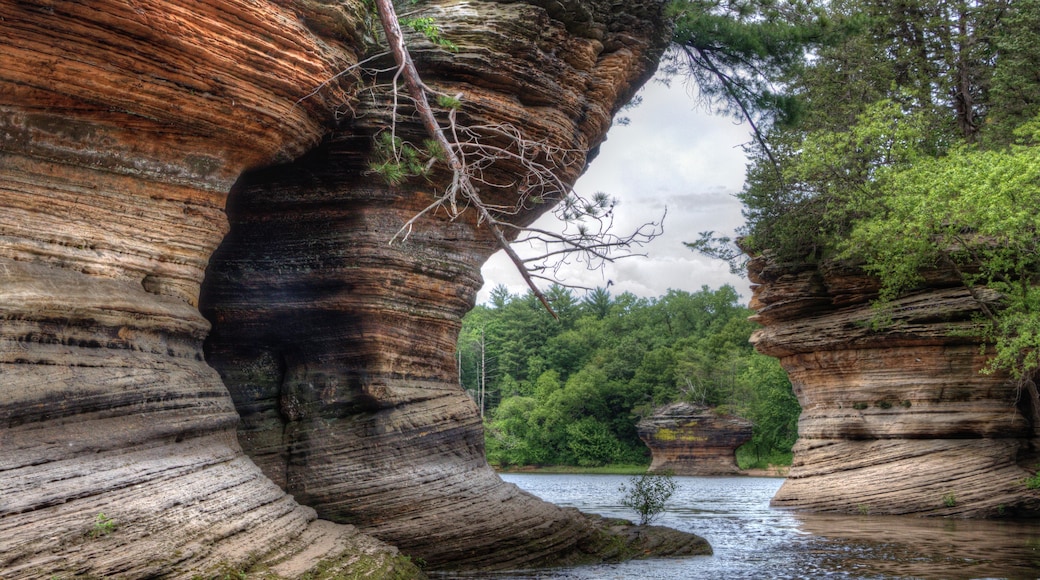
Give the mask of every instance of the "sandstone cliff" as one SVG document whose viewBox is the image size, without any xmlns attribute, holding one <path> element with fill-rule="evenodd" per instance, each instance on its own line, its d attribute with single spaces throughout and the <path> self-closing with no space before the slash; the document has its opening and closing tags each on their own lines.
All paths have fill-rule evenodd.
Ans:
<svg viewBox="0 0 1040 580">
<path fill-rule="evenodd" d="M 751 337 L 759 352 L 778 357 L 788 373 L 802 409 L 791 474 L 773 500 L 774 505 L 835 512 L 974 517 L 1035 515 L 1040 507 L 1040 492 L 1026 489 L 1023 480 L 1035 471 L 1037 436 L 1032 397 L 1026 396 L 1005 375 L 980 373 L 987 357 L 971 334 L 980 305 L 950 272 L 928 272 L 926 286 L 895 301 L 888 313 L 891 323 L 875 331 L 871 323 L 876 313 L 871 304 L 879 289 L 877 282 L 851 266 L 827 262 L 820 267 L 773 263 L 759 256 L 750 263 L 755 319 L 764 326 Z"/>
<path fill-rule="evenodd" d="M 377 536 L 441 566 L 534 564 L 630 554 L 641 546 L 679 554 L 705 549 L 699 539 L 663 532 L 640 535 L 545 504 L 499 481 L 483 462 L 479 423 L 471 402 L 450 385 L 452 340 L 479 284 L 479 266 L 491 250 L 487 234 L 470 219 L 432 221 L 404 246 L 386 246 L 403 219 L 424 204 L 436 182 L 389 189 L 362 173 L 373 128 L 386 120 L 385 95 L 360 74 L 337 75 L 369 55 L 364 3 L 326 0 L 71 2 L 2 0 L 0 10 L 0 274 L 0 569 L 5 580 L 69 574 L 110 577 L 191 577 L 250 569 L 284 577 L 341 572 L 416 575 L 417 569 Z M 572 181 L 608 128 L 611 116 L 650 72 L 662 46 L 664 27 L 655 2 L 615 5 L 592 1 L 561 4 L 452 2 L 432 7 L 462 51 L 454 57 L 427 45 L 419 60 L 429 80 L 464 93 L 468 118 L 507 121 L 581 154 L 560 178 Z M 197 310 L 203 287 L 216 329 L 207 351 L 233 388 L 233 398 L 202 353 L 211 325 Z M 224 204 L 232 218 L 231 234 L 205 276 L 210 258 L 229 230 Z"/>
<path fill-rule="evenodd" d="M 266 473 L 300 501 L 317 509 L 320 517 L 349 523 L 438 567 L 518 567 L 585 559 L 583 544 L 595 529 L 585 518 L 534 499 L 500 480 L 485 462 L 480 416 L 458 384 L 453 352 L 462 317 L 473 305 L 480 284 L 479 266 L 498 248 L 472 213 L 450 222 L 443 214 L 418 225 L 405 243 L 387 244 L 394 231 L 431 201 L 431 184 L 421 180 L 393 187 L 366 173 L 372 132 L 389 124 L 391 95 L 376 88 L 355 105 L 354 119 L 330 135 L 321 146 L 293 164 L 256 171 L 243 178 L 229 201 L 230 234 L 211 260 L 201 309 L 214 323 L 206 357 L 222 375 L 242 415 L 240 442 Z M 609 4 L 573 4 L 555 20 L 540 6 L 467 1 L 466 10 L 437 12 L 445 34 L 461 46 L 456 56 L 439 50 L 418 51 L 417 60 L 440 91 L 463 95 L 462 123 L 469 126 L 522 126 L 524 136 L 548 150 L 569 151 L 569 163 L 557 163 L 561 178 L 572 182 L 586 165 L 585 154 L 601 140 L 615 111 L 647 73 L 644 62 L 655 57 L 660 29 L 655 2 L 632 3 L 616 14 Z M 488 190 L 490 204 L 508 207 L 518 196 L 517 166 L 507 160 L 484 167 L 482 178 L 505 186 Z M 420 142 L 424 135 L 418 123 L 399 123 L 396 132 L 407 141 Z M 524 208 L 512 219 L 522 224 L 535 218 L 544 207 Z"/>
<path fill-rule="evenodd" d="M 732 475 L 740 473 L 735 457 L 735 450 L 752 438 L 752 423 L 737 416 L 717 414 L 713 408 L 680 402 L 655 409 L 652 415 L 642 420 L 637 426 L 640 439 L 651 449 L 653 459 L 648 471 L 655 472 L 670 472 L 676 475 L 697 476 Z"/>
</svg>

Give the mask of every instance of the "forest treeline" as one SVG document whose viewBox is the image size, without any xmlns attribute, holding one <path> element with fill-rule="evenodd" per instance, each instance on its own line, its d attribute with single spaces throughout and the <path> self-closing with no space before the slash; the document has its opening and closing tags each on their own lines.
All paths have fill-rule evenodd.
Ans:
<svg viewBox="0 0 1040 580">
<path fill-rule="evenodd" d="M 569 289 L 554 285 L 546 294 L 560 319 L 553 321 L 533 293 L 512 294 L 501 285 L 493 290 L 487 304 L 479 305 L 465 317 L 458 345 L 460 383 L 473 397 L 484 415 L 487 458 L 495 465 L 565 465 L 648 464 L 650 452 L 637 436 L 636 424 L 657 406 L 680 400 L 711 405 L 751 420 L 755 424 L 753 440 L 740 449 L 737 460 L 746 467 L 788 462 L 797 433 L 798 405 L 786 375 L 775 359 L 757 354 L 747 340 L 756 326 L 747 319 L 753 312 L 741 305 L 738 293 L 731 286 L 690 292 L 671 290 L 659 298 L 639 298 L 627 292 L 614 296 L 601 287 L 579 296 Z"/>
</svg>

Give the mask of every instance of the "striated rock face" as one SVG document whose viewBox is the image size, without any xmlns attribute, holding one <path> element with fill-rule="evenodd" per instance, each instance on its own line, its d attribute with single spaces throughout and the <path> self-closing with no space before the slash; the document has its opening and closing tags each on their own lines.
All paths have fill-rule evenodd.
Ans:
<svg viewBox="0 0 1040 580">
<path fill-rule="evenodd" d="M 418 223 L 406 241 L 389 244 L 397 229 L 426 206 L 451 177 L 441 174 L 391 187 L 366 172 L 374 132 L 390 124 L 392 95 L 378 86 L 356 105 L 355 120 L 345 124 L 316 149 L 293 164 L 260 170 L 244 177 L 229 200 L 230 233 L 212 260 L 205 284 L 201 311 L 215 324 L 206 348 L 207 360 L 221 373 L 242 416 L 239 440 L 268 476 L 324 518 L 347 523 L 442 568 L 511 568 L 580 562 L 593 558 L 607 530 L 600 521 L 544 503 L 500 480 L 485 462 L 480 414 L 458 385 L 453 352 L 461 322 L 481 285 L 479 266 L 497 249 L 486 226 L 477 225 L 474 211 L 448 221 L 441 211 Z M 600 143 L 615 111 L 646 78 L 661 49 L 663 27 L 657 2 L 631 2 L 618 14 L 610 3 L 574 3 L 557 15 L 533 4 L 467 1 L 440 4 L 433 13 L 445 36 L 460 46 L 458 54 L 429 49 L 414 53 L 427 83 L 448 94 L 461 94 L 460 124 L 469 127 L 506 127 L 553 154 L 542 154 L 563 181 L 572 182 L 587 165 L 587 152 Z M 509 208 L 526 187 L 516 163 L 506 158 L 483 168 L 485 202 Z M 395 133 L 407 141 L 422 142 L 422 127 L 399 120 Z M 699 553 L 705 544 L 685 539 L 663 552 Z M 520 207 L 512 220 L 527 224 L 547 207 Z M 482 132 L 482 143 L 508 149 L 510 141 L 490 130 Z"/>
<path fill-rule="evenodd" d="M 459 317 L 472 303 L 480 264 L 490 251 L 485 232 L 467 220 L 433 222 L 404 246 L 385 245 L 403 217 L 426 203 L 433 183 L 391 190 L 363 175 L 363 159 L 386 94 L 362 89 L 359 76 L 337 75 L 366 56 L 363 4 L 328 0 L 71 2 L 0 0 L 0 315 L 0 574 L 4 579 L 78 575 L 101 577 L 207 577 L 251 569 L 286 578 L 315 573 L 418 575 L 391 545 L 360 532 L 358 527 L 441 562 L 473 563 L 488 549 L 523 552 L 531 562 L 607 554 L 612 534 L 621 534 L 631 546 L 660 547 L 663 554 L 704 550 L 703 544 L 676 533 L 637 538 L 572 512 L 548 506 L 500 482 L 482 463 L 479 426 L 468 400 L 450 388 L 450 354 Z M 579 3 L 551 9 L 574 22 L 565 27 L 539 7 L 526 4 L 444 6 L 445 31 L 469 31 L 460 44 L 474 48 L 453 58 L 442 52 L 422 60 L 474 96 L 473 118 L 496 115 L 581 151 L 577 163 L 562 174 L 572 180 L 609 125 L 610 115 L 644 78 L 657 58 L 663 27 L 652 3 L 607 19 L 611 7 Z M 197 310 L 207 264 L 228 231 L 226 203 L 236 223 L 207 281 L 208 312 L 219 325 L 210 348 L 214 363 L 235 386 L 234 400 L 202 352 L 211 325 Z M 513 15 L 486 32 L 472 25 L 493 9 Z M 485 36 L 512 40 L 492 51 L 465 39 Z M 259 419 L 265 412 L 282 423 L 281 439 Z M 266 393 L 272 374 L 284 377 L 277 395 Z M 256 463 L 243 453 L 235 434 L 239 426 Z M 495 60 L 505 53 L 520 55 L 510 69 Z M 250 241 L 266 235 L 269 254 Z M 228 201 L 231 185 L 250 172 Z M 352 111 L 372 114 L 354 123 Z M 409 520 L 424 526 L 424 541 Z"/>
<path fill-rule="evenodd" d="M 295 109 L 300 87 L 313 86 L 358 59 L 351 45 L 320 40 L 303 23 L 310 13 L 297 6 L 237 1 L 174 3 L 143 0 L 136 2 L 0 2 L 0 55 L 0 368 L 0 575 L 7 579 L 83 575 L 132 578 L 206 576 L 255 564 L 281 576 L 298 576 L 318 566 L 347 573 L 370 568 L 415 572 L 414 566 L 395 559 L 396 550 L 347 526 L 318 521 L 314 510 L 297 504 L 244 456 L 235 438 L 237 415 L 220 377 L 203 361 L 202 344 L 210 325 L 195 309 L 206 263 L 227 229 L 223 208 L 227 191 L 243 169 L 297 156 L 319 140 L 333 108 L 346 99 L 345 84 Z M 339 20 L 352 21 L 344 3 Z"/>
<path fill-rule="evenodd" d="M 737 416 L 716 414 L 713 408 L 681 402 L 676 402 L 654 410 L 653 415 L 642 420 L 637 426 L 639 437 L 651 449 L 653 459 L 648 471 L 657 472 L 667 471 L 676 475 L 697 476 L 730 475 L 740 473 L 735 458 L 736 449 L 751 439 L 753 425 L 748 421 Z"/>
<path fill-rule="evenodd" d="M 755 285 L 752 304 L 763 327 L 751 337 L 759 352 L 778 357 L 789 375 L 803 410 L 791 474 L 773 500 L 775 505 L 821 511 L 975 517 L 1035 514 L 1040 506 L 1040 494 L 1023 486 L 1035 462 L 1036 425 L 1033 398 L 1001 374 L 981 374 L 987 357 L 970 335 L 980 306 L 949 272 L 928 272 L 926 287 L 894 301 L 890 325 L 874 331 L 870 323 L 875 313 L 869 302 L 878 292 L 877 282 L 852 267 L 830 263 L 820 267 L 782 265 L 757 257 L 748 269 Z"/>
</svg>

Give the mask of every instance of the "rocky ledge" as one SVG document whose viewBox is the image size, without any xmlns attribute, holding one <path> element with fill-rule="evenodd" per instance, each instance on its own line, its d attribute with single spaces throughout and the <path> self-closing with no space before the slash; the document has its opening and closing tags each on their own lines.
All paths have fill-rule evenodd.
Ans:
<svg viewBox="0 0 1040 580">
<path fill-rule="evenodd" d="M 789 476 L 773 500 L 774 505 L 826 512 L 975 517 L 1035 516 L 1040 510 L 1040 491 L 1027 489 L 1024 481 L 1036 471 L 1037 430 L 1035 400 L 1004 375 L 982 373 L 987 354 L 972 337 L 980 298 L 990 300 L 996 296 L 972 296 L 951 272 L 926 272 L 926 285 L 897 299 L 886 312 L 887 325 L 873 325 L 877 312 L 871 305 L 879 290 L 878 282 L 851 265 L 831 262 L 820 265 L 778 264 L 760 256 L 750 263 L 755 319 L 764 326 L 751 337 L 758 351 L 778 358 L 789 375 L 802 408 L 794 460 Z"/>
<path fill-rule="evenodd" d="M 741 473 L 735 458 L 735 450 L 752 438 L 752 423 L 739 417 L 717 412 L 714 408 L 682 402 L 677 402 L 655 409 L 652 415 L 642 420 L 637 426 L 639 437 L 651 449 L 653 459 L 648 471 L 655 472 L 669 472 L 675 475 L 699 476 L 731 475 Z"/>
<path fill-rule="evenodd" d="M 473 405 L 453 383 L 452 349 L 460 318 L 473 303 L 481 264 L 495 247 L 474 216 L 431 215 L 405 244 L 389 246 L 390 237 L 451 177 L 441 174 L 392 188 L 366 171 L 373 134 L 393 120 L 406 140 L 422 134 L 409 115 L 388 109 L 387 76 L 354 65 L 383 69 L 365 3 L 333 0 L 69 2 L 41 1 L 1 1 L 0 139 L 0 355 L 0 574 L 5 580 L 69 575 L 123 578 L 225 577 L 248 572 L 267 577 L 416 577 L 420 559 L 438 568 L 495 568 L 578 562 L 648 553 L 683 555 L 708 551 L 701 538 L 656 528 L 637 529 L 551 506 L 499 480 L 484 461 L 480 423 Z M 623 5 L 593 0 L 561 3 L 440 2 L 424 5 L 461 50 L 451 54 L 417 37 L 409 39 L 428 84 L 463 95 L 460 116 L 469 126 L 515 127 L 532 141 L 570 156 L 554 170 L 564 183 L 575 180 L 609 127 L 612 115 L 650 74 L 668 35 L 657 2 L 634 0 Z M 516 166 L 485 167 L 493 203 L 506 204 L 518 195 Z M 517 223 L 533 220 L 548 204 L 516 211 Z"/>
</svg>

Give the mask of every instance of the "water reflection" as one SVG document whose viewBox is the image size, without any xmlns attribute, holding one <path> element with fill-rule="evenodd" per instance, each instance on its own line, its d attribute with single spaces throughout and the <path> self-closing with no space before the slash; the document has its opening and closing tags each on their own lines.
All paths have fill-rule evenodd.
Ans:
<svg viewBox="0 0 1040 580">
<path fill-rule="evenodd" d="M 822 540 L 821 560 L 824 567 L 851 566 L 892 577 L 945 578 L 1036 578 L 1040 573 L 1040 525 L 1032 522 L 991 521 L 872 516 L 855 517 L 809 514 L 794 514 L 800 523 L 800 529 Z"/>
<path fill-rule="evenodd" d="M 811 515 L 770 508 L 769 501 L 781 484 L 781 479 L 741 477 L 697 478 L 679 476 L 676 494 L 658 523 L 699 534 L 712 544 L 714 556 L 672 560 L 651 560 L 578 568 L 517 572 L 497 576 L 500 580 L 687 579 L 888 579 L 897 578 L 944 579 L 997 578 L 1019 579 L 1040 577 L 1040 523 L 970 521 L 868 516 Z M 634 519 L 635 515 L 620 505 L 619 487 L 628 476 L 508 474 L 502 478 L 550 502 L 612 517 Z"/>
</svg>

